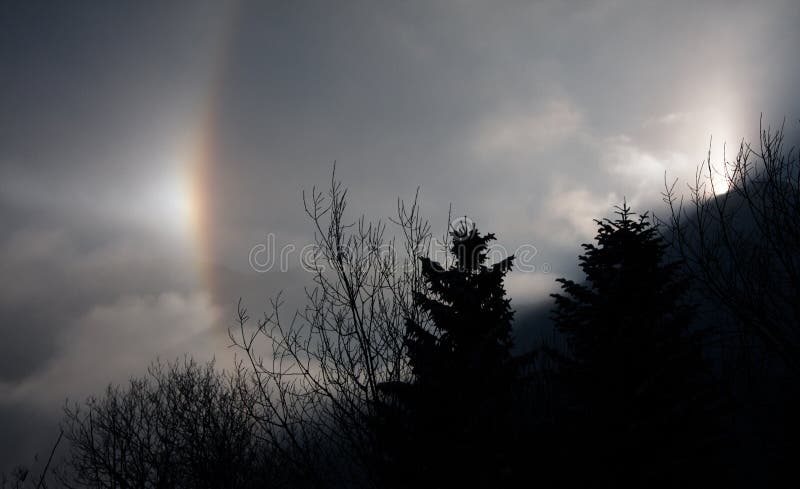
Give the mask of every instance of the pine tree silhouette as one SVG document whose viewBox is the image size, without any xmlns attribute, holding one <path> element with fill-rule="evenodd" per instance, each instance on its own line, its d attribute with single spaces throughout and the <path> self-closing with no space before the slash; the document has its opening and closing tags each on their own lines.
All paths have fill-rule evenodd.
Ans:
<svg viewBox="0 0 800 489">
<path fill-rule="evenodd" d="M 408 357 L 413 375 L 413 382 L 382 386 L 394 402 L 391 408 L 384 409 L 383 433 L 391 481 L 395 486 L 440 488 L 451 487 L 484 487 L 493 485 L 509 475 L 508 456 L 509 417 L 514 375 L 514 367 L 510 353 L 512 312 L 502 283 L 513 262 L 513 256 L 487 266 L 486 246 L 496 237 L 492 234 L 481 235 L 474 226 L 462 226 L 451 232 L 453 263 L 447 268 L 428 258 L 421 258 L 423 275 L 429 292 L 415 296 L 416 303 L 428 314 L 429 324 L 423 324 L 412 319 L 407 319 Z"/>
<path fill-rule="evenodd" d="M 666 245 L 645 214 L 637 217 L 625 203 L 617 211 L 618 219 L 598 221 L 596 244 L 584 244 L 585 253 L 578 260 L 587 280 L 583 283 L 559 279 L 564 294 L 553 294 L 555 301 L 554 319 L 556 328 L 567 337 L 568 352 L 562 359 L 563 380 L 572 396 L 569 409 L 572 416 L 561 422 L 575 430 L 566 439 L 571 458 L 581 460 L 586 479 L 578 480 L 577 485 L 628 487 L 687 485 L 693 474 L 704 467 L 700 454 L 710 440 L 713 430 L 709 410 L 715 399 L 708 387 L 699 339 L 689 330 L 695 308 L 685 302 L 686 285 L 677 275 L 680 263 L 665 263 Z"/>
</svg>

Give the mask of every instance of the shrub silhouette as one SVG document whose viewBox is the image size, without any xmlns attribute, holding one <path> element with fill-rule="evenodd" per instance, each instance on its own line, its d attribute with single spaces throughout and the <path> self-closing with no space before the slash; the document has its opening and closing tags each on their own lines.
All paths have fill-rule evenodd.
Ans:
<svg viewBox="0 0 800 489">
<path fill-rule="evenodd" d="M 278 480 L 277 465 L 271 456 L 250 416 L 256 407 L 256 400 L 240 370 L 229 375 L 217 372 L 212 363 L 201 366 L 190 360 L 165 365 L 154 363 L 145 377 L 131 379 L 127 389 L 110 385 L 103 396 L 90 398 L 82 405 L 77 404 L 65 407 L 64 434 L 72 446 L 59 475 L 65 487 L 121 488 L 125 487 L 152 488 L 245 488 L 258 487 Z"/>
</svg>

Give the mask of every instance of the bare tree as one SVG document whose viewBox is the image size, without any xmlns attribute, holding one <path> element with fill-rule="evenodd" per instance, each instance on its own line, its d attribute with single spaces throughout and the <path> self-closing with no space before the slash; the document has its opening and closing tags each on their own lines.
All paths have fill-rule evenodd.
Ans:
<svg viewBox="0 0 800 489">
<path fill-rule="evenodd" d="M 151 366 L 146 376 L 132 379 L 127 387 L 110 385 L 102 396 L 66 406 L 63 429 L 70 448 L 57 472 L 64 487 L 126 488 L 227 487 L 304 487 L 378 485 L 374 472 L 374 435 L 371 425 L 381 395 L 380 384 L 408 380 L 410 372 L 405 353 L 406 318 L 426 325 L 426 319 L 412 299 L 424 286 L 417 258 L 431 246 L 430 226 L 420 218 L 416 195 L 410 206 L 398 200 L 396 218 L 389 221 L 400 231 L 391 237 L 384 222 L 369 223 L 362 217 L 352 222 L 346 221 L 347 192 L 333 175 L 327 195 L 314 189 L 304 200 L 305 209 L 314 226 L 316 247 L 304 265 L 313 273 L 314 287 L 306 291 L 307 305 L 286 322 L 281 318 L 281 295 L 271 301 L 271 311 L 253 325 L 240 302 L 237 326 L 228 331 L 233 344 L 245 355 L 232 372 L 216 372 L 213 362 L 200 367 L 192 360 Z M 20 470 L 2 484 L 17 487 L 32 477 Z"/>
<path fill-rule="evenodd" d="M 782 125 L 778 130 L 760 127 L 759 143 L 755 146 L 742 141 L 733 162 L 723 161 L 721 169 L 712 164 L 710 155 L 697 171 L 694 184 L 689 186 L 688 203 L 675 189 L 676 182 L 665 186 L 664 199 L 669 206 L 670 214 L 664 223 L 675 250 L 698 285 L 697 290 L 713 303 L 721 307 L 734 321 L 732 336 L 740 345 L 738 352 L 753 352 L 758 344 L 777 355 L 794 374 L 800 373 L 800 250 L 800 168 L 796 148 L 785 145 L 785 133 Z M 724 177 L 724 189 L 718 181 L 719 176 Z"/>
<path fill-rule="evenodd" d="M 65 487 L 122 488 L 203 488 L 240 488 L 260 486 L 276 477 L 268 468 L 274 465 L 249 414 L 255 399 L 246 383 L 247 379 L 240 368 L 229 374 L 216 372 L 213 362 L 200 367 L 191 359 L 164 365 L 156 363 L 149 368 L 147 376 L 131 380 L 127 388 L 110 385 L 102 397 L 92 397 L 83 404 L 66 405 L 63 433 L 71 445 L 59 477 Z"/>
<path fill-rule="evenodd" d="M 281 296 L 271 300 L 271 311 L 252 324 L 246 310 L 240 303 L 237 327 L 229 331 L 231 342 L 244 353 L 258 397 L 252 417 L 268 435 L 270 445 L 310 486 L 341 485 L 378 485 L 373 467 L 375 436 L 369 426 L 381 394 L 379 384 L 408 380 L 410 371 L 404 352 L 407 317 L 425 324 L 425 317 L 414 302 L 414 293 L 423 290 L 424 284 L 417 259 L 431 244 L 430 225 L 420 217 L 417 196 L 409 206 L 398 199 L 396 218 L 389 220 L 399 231 L 396 237 L 389 234 L 385 222 L 369 223 L 363 216 L 351 222 L 346 217 L 347 193 L 333 173 L 329 190 L 325 193 L 313 188 L 310 195 L 303 194 L 305 211 L 314 226 L 316 251 L 305 265 L 313 273 L 314 287 L 306 290 L 307 305 L 287 321 L 281 316 Z"/>
</svg>

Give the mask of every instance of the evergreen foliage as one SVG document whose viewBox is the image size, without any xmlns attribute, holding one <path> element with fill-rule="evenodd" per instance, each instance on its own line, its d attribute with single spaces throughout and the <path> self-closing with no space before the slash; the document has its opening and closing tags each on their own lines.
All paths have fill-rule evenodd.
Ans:
<svg viewBox="0 0 800 489">
<path fill-rule="evenodd" d="M 704 451 L 712 440 L 713 423 L 710 414 L 716 399 L 709 389 L 699 338 L 690 328 L 695 310 L 686 300 L 687 284 L 677 276 L 679 263 L 665 261 L 666 244 L 645 214 L 637 216 L 625 203 L 617 209 L 618 219 L 598 221 L 596 244 L 583 244 L 585 252 L 578 260 L 586 278 L 584 284 L 561 278 L 562 294 L 552 294 L 555 299 L 554 319 L 557 330 L 564 334 L 568 348 L 561 360 L 561 372 L 568 399 L 563 429 L 571 432 L 561 440 L 586 467 L 586 480 L 579 482 L 603 486 L 666 486 L 686 484 L 689 476 L 708 464 Z"/>
<path fill-rule="evenodd" d="M 410 382 L 382 385 L 388 400 L 383 410 L 382 435 L 387 442 L 384 446 L 392 483 L 400 487 L 429 487 L 433 488 L 495 485 L 510 475 L 509 418 L 514 377 L 514 366 L 510 352 L 512 311 L 502 281 L 513 264 L 513 256 L 487 266 L 487 246 L 496 237 L 492 234 L 481 235 L 474 227 L 463 226 L 451 232 L 453 263 L 448 267 L 425 257 L 420 258 L 422 274 L 428 286 L 427 292 L 416 294 L 415 301 L 427 314 L 428 322 L 407 319 L 407 347 L 413 378 Z"/>
</svg>

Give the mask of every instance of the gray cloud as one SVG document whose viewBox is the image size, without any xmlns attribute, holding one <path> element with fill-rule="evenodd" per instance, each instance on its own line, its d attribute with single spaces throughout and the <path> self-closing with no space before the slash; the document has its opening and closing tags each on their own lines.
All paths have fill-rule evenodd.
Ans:
<svg viewBox="0 0 800 489">
<path fill-rule="evenodd" d="M 800 7 L 788 0 L 769 2 L 430 2 L 190 2 L 72 3 L 5 2 L 0 13 L 0 219 L 5 230 L 0 237 L 0 408 L 1 413 L 0 463 L 18 456 L 25 432 L 10 421 L 37 413 L 43 427 L 51 425 L 63 394 L 86 394 L 138 371 L 157 355 L 225 353 L 223 334 L 236 298 L 244 295 L 253 312 L 266 307 L 265 298 L 284 288 L 290 304 L 297 304 L 308 278 L 296 265 L 287 273 L 257 274 L 248 268 L 248 251 L 270 233 L 299 247 L 313 239 L 300 202 L 302 188 L 326 184 L 335 159 L 340 177 L 350 188 L 353 213 L 375 218 L 393 214 L 396 197 L 410 198 L 421 185 L 422 211 L 443 231 L 450 204 L 496 234 L 508 249 L 533 243 L 539 263 L 553 271 L 511 275 L 509 285 L 515 304 L 535 303 L 553 287 L 554 277 L 574 274 L 578 244 L 593 235 L 592 219 L 605 214 L 626 195 L 641 210 L 657 207 L 664 172 L 686 179 L 704 156 L 712 134 L 716 143 L 753 136 L 761 111 L 771 123 L 800 115 L 800 73 L 794 60 Z M 181 167 L 187 136 L 212 111 L 214 160 L 209 176 L 207 248 L 214 252 L 198 265 L 198 239 L 181 223 Z M 39 431 L 24 442 L 28 451 L 49 441 L 49 434 Z"/>
</svg>

